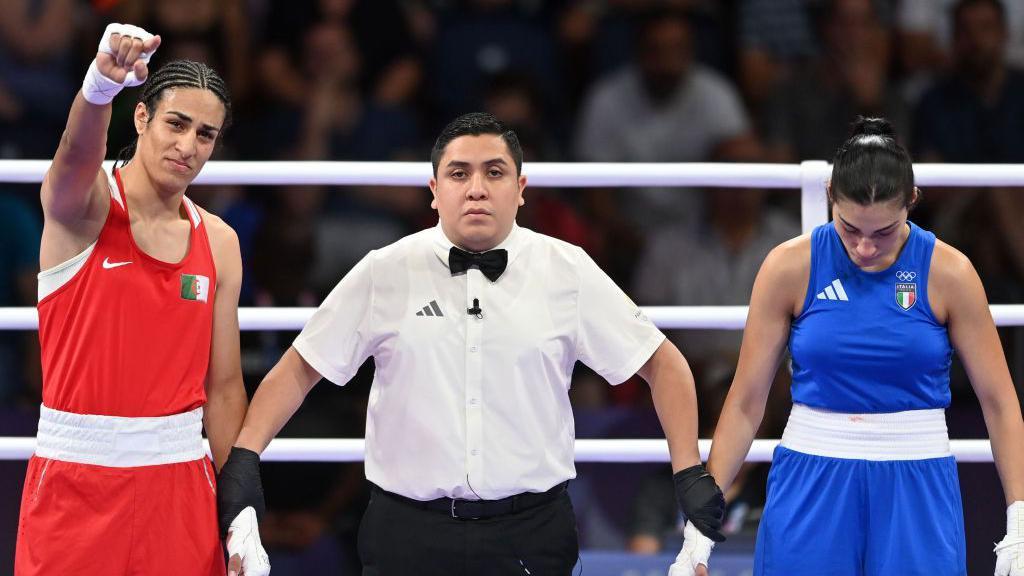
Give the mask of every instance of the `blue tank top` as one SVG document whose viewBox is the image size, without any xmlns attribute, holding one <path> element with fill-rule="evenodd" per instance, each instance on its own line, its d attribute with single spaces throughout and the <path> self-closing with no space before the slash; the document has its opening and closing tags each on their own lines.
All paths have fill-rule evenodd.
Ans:
<svg viewBox="0 0 1024 576">
<path fill-rule="evenodd" d="M 946 327 L 938 322 L 931 309 L 927 291 L 929 270 L 935 243 L 935 235 L 909 222 L 910 234 L 900 254 L 892 266 L 882 271 L 870 272 L 862 270 L 851 261 L 832 223 L 818 226 L 811 235 L 811 264 L 808 290 L 801 314 L 792 322 L 789 344 L 793 364 L 792 395 L 794 402 L 837 412 L 874 413 L 948 407 L 950 400 L 949 377 L 952 351 Z"/>
</svg>

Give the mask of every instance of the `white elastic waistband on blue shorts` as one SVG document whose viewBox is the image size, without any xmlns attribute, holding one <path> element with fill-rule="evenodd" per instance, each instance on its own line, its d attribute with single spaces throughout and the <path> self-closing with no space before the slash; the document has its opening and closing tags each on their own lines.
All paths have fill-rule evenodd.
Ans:
<svg viewBox="0 0 1024 576">
<path fill-rule="evenodd" d="M 944 409 L 926 409 L 887 413 L 860 414 L 835 412 L 794 404 L 780 445 L 798 452 L 827 457 L 881 461 L 898 460 L 914 460 L 947 457 L 951 454 Z"/>
</svg>

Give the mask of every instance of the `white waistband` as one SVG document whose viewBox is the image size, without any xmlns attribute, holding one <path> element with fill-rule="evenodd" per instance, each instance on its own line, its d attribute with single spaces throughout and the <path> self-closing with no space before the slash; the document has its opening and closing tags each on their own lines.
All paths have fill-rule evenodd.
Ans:
<svg viewBox="0 0 1024 576">
<path fill-rule="evenodd" d="M 193 461 L 205 456 L 202 432 L 202 408 L 175 415 L 159 417 L 125 417 L 77 414 L 55 410 L 41 406 L 36 449 L 37 456 L 56 460 L 113 467 L 133 467 Z"/>
<path fill-rule="evenodd" d="M 813 408 L 800 404 L 794 404 L 780 445 L 799 452 L 827 457 L 881 461 L 896 460 L 913 460 L 946 457 L 951 455 L 944 410 L 940 409 L 928 409 L 889 413 L 865 414 L 841 413 Z"/>
</svg>

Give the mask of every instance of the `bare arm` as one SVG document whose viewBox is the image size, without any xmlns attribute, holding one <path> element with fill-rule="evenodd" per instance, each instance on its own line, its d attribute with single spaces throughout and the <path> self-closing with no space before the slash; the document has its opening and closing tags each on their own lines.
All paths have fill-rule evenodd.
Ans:
<svg viewBox="0 0 1024 576">
<path fill-rule="evenodd" d="M 45 221 L 41 245 L 40 261 L 42 268 L 48 268 L 63 261 L 84 249 L 98 234 L 109 206 L 104 200 L 107 188 L 105 177 L 101 172 L 101 165 L 106 153 L 106 137 L 111 115 L 111 104 L 95 105 L 87 101 L 80 91 L 76 96 L 70 111 L 67 124 L 52 163 L 45 176 L 40 192 Z M 152 53 L 160 43 L 159 37 L 153 37 L 144 46 L 141 40 L 114 35 L 109 42 L 115 54 L 97 53 L 96 64 L 101 74 L 115 82 L 122 82 L 131 70 L 142 80 L 149 70 L 140 57 L 143 50 Z"/>
<path fill-rule="evenodd" d="M 41 190 L 41 201 L 47 222 L 56 221 L 74 230 L 82 227 L 82 219 L 99 220 L 106 205 L 98 201 L 106 187 L 101 165 L 106 153 L 106 136 L 111 114 L 111 105 L 98 106 L 88 103 L 79 92 L 75 98 L 70 111 L 67 124 L 52 163 L 45 175 Z"/>
<path fill-rule="evenodd" d="M 666 339 L 637 373 L 649 383 L 655 408 L 668 441 L 673 473 L 701 463 L 697 445 L 697 435 L 698 419 L 694 379 L 686 360 L 676 347 Z"/>
<path fill-rule="evenodd" d="M 788 340 L 791 321 L 796 309 L 802 302 L 809 276 L 809 240 L 803 236 L 775 248 L 767 257 L 755 280 L 736 374 L 724 405 L 713 440 L 708 469 L 723 490 L 727 491 L 743 463 L 762 420 L 768 395 Z"/>
<path fill-rule="evenodd" d="M 934 254 L 929 289 L 936 316 L 945 313 L 951 342 L 962 361 L 980 403 L 991 441 L 995 462 L 1004 490 L 1007 504 L 1024 499 L 1024 452 L 1020 443 L 1024 435 L 1024 425 L 1018 400 L 980 278 L 969 260 L 959 252 L 943 243 L 937 243 Z"/>
<path fill-rule="evenodd" d="M 311 367 L 293 347 L 289 347 L 277 364 L 270 371 L 261 383 L 250 406 L 235 446 L 261 453 L 296 411 L 312 388 L 323 377 Z"/>
<path fill-rule="evenodd" d="M 204 425 L 210 444 L 214 462 L 218 470 L 222 467 L 239 432 L 246 410 L 247 398 L 241 371 L 238 316 L 238 302 L 242 278 L 242 267 L 238 238 L 231 228 L 214 216 L 204 213 L 204 218 L 210 235 L 217 271 L 217 287 L 214 304 L 213 332 L 210 359 L 206 381 L 207 404 L 204 409 Z"/>
</svg>

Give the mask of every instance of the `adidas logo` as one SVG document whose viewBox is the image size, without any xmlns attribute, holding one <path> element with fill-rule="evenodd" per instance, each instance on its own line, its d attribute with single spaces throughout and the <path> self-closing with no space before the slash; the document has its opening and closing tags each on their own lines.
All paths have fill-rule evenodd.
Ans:
<svg viewBox="0 0 1024 576">
<path fill-rule="evenodd" d="M 839 279 L 836 279 L 822 291 L 817 294 L 816 298 L 820 300 L 829 300 L 850 301 Z"/>
<path fill-rule="evenodd" d="M 424 306 L 422 310 L 416 313 L 416 316 L 432 316 L 442 317 L 443 314 L 436 300 L 432 300 L 427 306 Z"/>
</svg>

